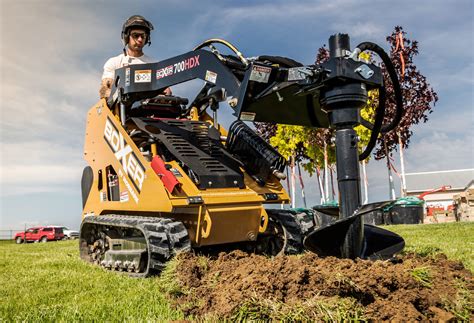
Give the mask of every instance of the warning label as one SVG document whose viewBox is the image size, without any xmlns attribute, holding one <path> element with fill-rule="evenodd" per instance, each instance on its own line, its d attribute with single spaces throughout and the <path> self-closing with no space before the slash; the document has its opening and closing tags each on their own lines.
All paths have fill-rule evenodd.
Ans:
<svg viewBox="0 0 474 323">
<path fill-rule="evenodd" d="M 135 80 L 134 78 L 135 83 L 147 83 L 151 82 L 151 70 L 136 70 L 135 73 Z"/>
<path fill-rule="evenodd" d="M 269 78 L 272 69 L 269 67 L 255 65 L 252 67 L 252 71 L 250 76 L 250 80 L 253 81 L 264 83 L 268 83 Z"/>
</svg>

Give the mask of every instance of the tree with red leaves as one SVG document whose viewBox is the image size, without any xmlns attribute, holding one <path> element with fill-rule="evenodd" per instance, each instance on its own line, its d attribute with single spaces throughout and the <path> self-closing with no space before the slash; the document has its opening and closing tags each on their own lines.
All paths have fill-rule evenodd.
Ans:
<svg viewBox="0 0 474 323">
<path fill-rule="evenodd" d="M 401 26 L 396 26 L 391 35 L 386 38 L 387 42 L 391 45 L 390 56 L 392 62 L 399 74 L 399 80 L 402 92 L 404 113 L 399 125 L 393 130 L 379 138 L 377 147 L 375 153 L 375 159 L 381 159 L 386 157 L 386 153 L 390 154 L 396 148 L 399 143 L 399 138 L 402 145 L 401 149 L 406 149 L 409 145 L 412 134 L 413 136 L 412 126 L 421 122 L 425 123 L 435 104 L 438 100 L 437 94 L 429 84 L 426 78 L 417 68 L 413 61 L 415 56 L 419 54 L 418 42 L 407 38 L 406 33 Z M 395 104 L 393 87 L 390 81 L 388 74 L 384 68 L 384 78 L 387 95 L 386 110 L 386 116 L 385 121 L 391 120 L 395 113 L 396 106 Z M 383 147 L 386 145 L 387 150 Z"/>
</svg>

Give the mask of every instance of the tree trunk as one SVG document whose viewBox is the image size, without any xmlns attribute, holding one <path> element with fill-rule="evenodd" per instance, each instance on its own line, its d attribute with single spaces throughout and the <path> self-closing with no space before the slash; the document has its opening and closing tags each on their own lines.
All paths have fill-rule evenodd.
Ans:
<svg viewBox="0 0 474 323">
<path fill-rule="evenodd" d="M 404 197 L 406 196 L 406 182 L 405 171 L 404 154 L 403 149 L 404 149 L 402 141 L 400 135 L 398 135 L 399 141 L 400 156 L 401 170 L 401 196 Z"/>
<path fill-rule="evenodd" d="M 304 207 L 307 208 L 307 205 L 305 196 L 304 185 L 301 170 L 300 163 L 301 162 L 297 161 L 298 175 L 300 183 L 301 192 L 303 201 Z"/>
<path fill-rule="evenodd" d="M 364 195 L 364 199 L 362 204 L 367 204 L 368 202 L 368 181 L 366 169 L 366 161 L 364 160 L 360 163 L 362 163 L 363 179 Z"/>
<path fill-rule="evenodd" d="M 296 184 L 295 181 L 295 160 L 294 156 L 291 156 L 290 160 L 291 160 L 290 164 L 291 170 L 291 207 L 294 208 L 296 207 L 295 196 L 296 196 L 295 191 Z"/>
<path fill-rule="evenodd" d="M 325 141 L 324 146 L 324 188 L 325 194 L 324 198 L 325 202 L 328 202 L 329 200 L 329 189 L 328 162 L 327 145 Z"/>
<path fill-rule="evenodd" d="M 396 198 L 394 184 L 391 168 L 390 160 L 387 147 L 385 141 L 384 142 L 384 147 L 386 155 L 387 162 L 387 166 L 389 183 L 389 196 L 390 200 L 395 200 Z"/>
<path fill-rule="evenodd" d="M 325 194 L 323 186 L 322 179 L 321 181 L 320 169 L 317 167 L 316 171 L 318 183 L 318 185 L 320 192 L 321 200 L 320 198 L 320 203 L 323 204 L 325 203 Z"/>
</svg>

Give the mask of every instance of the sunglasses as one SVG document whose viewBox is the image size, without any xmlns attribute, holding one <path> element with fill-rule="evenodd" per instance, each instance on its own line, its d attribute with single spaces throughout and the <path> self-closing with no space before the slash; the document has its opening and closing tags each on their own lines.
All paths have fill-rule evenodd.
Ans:
<svg viewBox="0 0 474 323">
<path fill-rule="evenodd" d="M 131 37 L 135 40 L 138 40 L 140 37 L 145 40 L 146 38 L 147 40 L 147 34 L 145 33 L 133 32 L 135 33 L 131 33 Z"/>
</svg>

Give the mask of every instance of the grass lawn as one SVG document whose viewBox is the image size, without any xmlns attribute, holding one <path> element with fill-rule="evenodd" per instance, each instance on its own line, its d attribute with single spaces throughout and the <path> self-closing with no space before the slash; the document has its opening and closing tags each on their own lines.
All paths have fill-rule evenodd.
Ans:
<svg viewBox="0 0 474 323">
<path fill-rule="evenodd" d="M 385 226 L 384 228 L 394 232 L 400 235 L 405 239 L 406 245 L 404 253 L 413 252 L 423 255 L 428 255 L 438 253 L 443 253 L 447 255 L 449 259 L 458 260 L 462 261 L 466 268 L 474 273 L 474 222 L 456 222 L 454 223 L 426 224 L 424 225 L 399 225 Z"/>
<path fill-rule="evenodd" d="M 147 279 L 136 279 L 108 272 L 88 264 L 79 259 L 78 240 L 41 243 L 33 243 L 17 245 L 10 242 L 0 241 L 0 322 L 21 321 L 35 322 L 46 321 L 152 321 L 175 320 L 183 318 L 181 313 L 173 310 L 162 292 L 163 282 L 159 277 Z"/>
<path fill-rule="evenodd" d="M 44 244 L 34 243 L 17 245 L 10 241 L 0 241 L 0 322 L 7 321 L 158 321 L 180 320 L 184 318 L 182 313 L 172 308 L 166 297 L 166 291 L 172 291 L 173 282 L 165 276 L 145 279 L 136 279 L 108 272 L 85 263 L 79 259 L 78 241 L 49 242 Z M 415 252 L 426 255 L 443 252 L 451 259 L 461 260 L 469 270 L 474 271 L 474 223 L 449 223 L 445 224 L 388 226 L 387 228 L 402 235 L 406 239 L 406 252 Z"/>
</svg>

